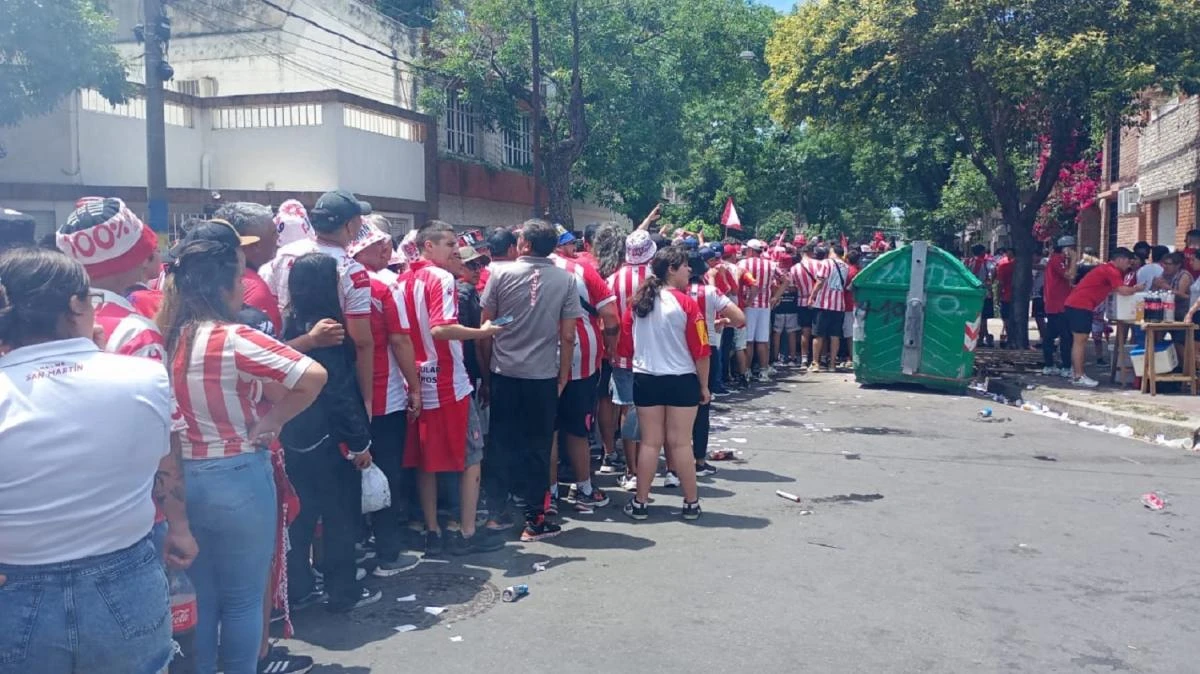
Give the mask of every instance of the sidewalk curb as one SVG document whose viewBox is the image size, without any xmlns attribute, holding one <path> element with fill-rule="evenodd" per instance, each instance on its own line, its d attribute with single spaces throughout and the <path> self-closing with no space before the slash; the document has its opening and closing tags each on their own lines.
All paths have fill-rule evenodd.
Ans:
<svg viewBox="0 0 1200 674">
<path fill-rule="evenodd" d="M 1137 436 L 1147 438 L 1152 441 L 1160 434 L 1167 440 L 1185 438 L 1192 439 L 1199 430 L 1191 423 L 1184 421 L 1175 421 L 1158 417 L 1118 411 L 1104 406 L 1092 404 L 1051 394 L 1038 396 L 1035 391 L 1027 391 L 1025 402 L 1046 407 L 1057 413 L 1067 413 L 1071 419 L 1113 427 L 1124 424 L 1132 428 Z"/>
</svg>

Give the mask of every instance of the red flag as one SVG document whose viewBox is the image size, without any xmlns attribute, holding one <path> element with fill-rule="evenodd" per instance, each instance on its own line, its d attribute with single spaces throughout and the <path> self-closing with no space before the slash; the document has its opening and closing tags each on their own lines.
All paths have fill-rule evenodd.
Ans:
<svg viewBox="0 0 1200 674">
<path fill-rule="evenodd" d="M 742 230 L 742 225 L 734 204 L 732 197 L 728 197 L 721 219 L 722 226 L 728 229 Z"/>
<path fill-rule="evenodd" d="M 790 227 L 785 227 L 780 233 L 775 242 L 773 247 L 781 246 L 784 240 L 785 234 L 789 231 Z"/>
<path fill-rule="evenodd" d="M 841 245 L 844 250 L 848 250 L 848 238 L 846 234 L 842 233 L 840 239 Z"/>
</svg>

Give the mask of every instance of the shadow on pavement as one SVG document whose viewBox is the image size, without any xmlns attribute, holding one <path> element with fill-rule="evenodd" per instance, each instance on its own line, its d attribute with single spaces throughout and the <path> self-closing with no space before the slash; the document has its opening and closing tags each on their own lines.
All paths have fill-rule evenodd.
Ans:
<svg viewBox="0 0 1200 674">
<path fill-rule="evenodd" d="M 794 483 L 796 479 L 760 469 L 726 467 L 718 464 L 719 471 L 713 478 L 713 480 L 735 482 L 780 483 Z"/>
<path fill-rule="evenodd" d="M 311 670 L 312 674 L 369 674 L 372 670 L 368 667 L 353 666 L 351 667 L 345 667 L 341 665 L 334 664 L 332 665 L 317 665 Z"/>
<path fill-rule="evenodd" d="M 698 484 L 698 496 L 703 499 L 714 498 L 728 498 L 734 496 L 734 492 L 728 490 L 717 488 L 702 482 Z"/>
<path fill-rule="evenodd" d="M 602 550 L 617 549 L 637 551 L 652 547 L 657 544 L 652 540 L 614 531 L 598 531 L 579 526 L 573 526 L 565 529 L 560 535 L 547 541 L 548 545 L 561 548 L 580 550 Z"/>
</svg>

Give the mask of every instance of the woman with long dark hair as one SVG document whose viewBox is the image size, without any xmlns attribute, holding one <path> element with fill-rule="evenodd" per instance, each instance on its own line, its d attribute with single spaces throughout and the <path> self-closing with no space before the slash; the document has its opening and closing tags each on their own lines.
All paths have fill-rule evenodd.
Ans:
<svg viewBox="0 0 1200 674">
<path fill-rule="evenodd" d="M 288 421 L 310 405 L 326 381 L 326 370 L 309 358 L 266 335 L 235 321 L 243 302 L 242 275 L 245 262 L 240 248 L 221 241 L 195 240 L 180 244 L 167 268 L 163 304 L 157 319 L 165 338 L 176 399 L 186 427 L 182 450 L 189 516 L 200 551 L 189 573 L 197 593 L 196 667 L 199 674 L 215 674 L 218 662 L 218 634 L 223 671 L 229 674 L 254 674 L 257 668 L 263 624 L 263 604 L 272 556 L 276 520 L 275 489 L 267 447 Z M 274 404 L 259 417 L 258 404 L 266 396 Z"/>
<path fill-rule="evenodd" d="M 655 254 L 651 264 L 651 273 L 638 289 L 623 318 L 619 349 L 624 357 L 632 358 L 634 377 L 633 396 L 639 420 L 641 447 L 638 453 L 636 496 L 625 506 L 624 513 L 635 520 L 647 520 L 649 491 L 656 471 L 659 452 L 665 445 L 669 461 L 676 468 L 684 494 L 683 519 L 694 520 L 701 514 L 697 491 L 695 466 L 691 449 L 692 432 L 699 405 L 708 404 L 711 398 L 708 386 L 709 352 L 708 335 L 705 319 L 696 302 L 687 293 L 690 268 L 686 251 L 680 246 L 667 246 Z"/>
<path fill-rule="evenodd" d="M 161 362 L 102 352 L 93 341 L 94 308 L 104 297 L 91 291 L 84 266 L 59 252 L 27 247 L 0 254 L 0 353 L 0 412 L 0 591 L 0 673 L 70 674 L 81 669 L 100 674 L 152 673 L 164 669 L 172 653 L 170 610 L 166 575 L 149 537 L 155 516 L 151 494 L 158 466 L 169 445 L 171 402 L 169 380 Z"/>
<path fill-rule="evenodd" d="M 291 549 L 288 554 L 289 594 L 301 601 L 315 591 L 315 581 L 308 559 L 317 520 L 323 520 L 324 544 L 323 571 L 331 611 L 346 611 L 376 602 L 383 596 L 360 585 L 356 579 L 355 546 L 361 521 L 361 471 L 372 462 L 370 423 L 355 375 L 356 347 L 349 335 L 341 345 L 311 350 L 308 355 L 325 368 L 329 379 L 314 403 L 294 418 L 283 429 L 281 439 L 285 452 L 288 474 L 300 497 L 302 511 L 289 530 Z M 338 293 L 338 263 L 332 256 L 312 252 L 296 259 L 289 276 L 290 305 L 284 319 L 284 340 L 306 333 L 321 320 L 345 321 Z"/>
</svg>

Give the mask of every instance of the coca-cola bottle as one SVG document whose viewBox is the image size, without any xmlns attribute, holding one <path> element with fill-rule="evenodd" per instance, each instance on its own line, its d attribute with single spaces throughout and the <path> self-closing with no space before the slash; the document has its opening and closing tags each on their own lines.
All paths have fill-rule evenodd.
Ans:
<svg viewBox="0 0 1200 674">
<path fill-rule="evenodd" d="M 176 652 L 169 666 L 169 674 L 195 674 L 194 656 L 194 635 L 197 622 L 197 604 L 195 591 L 186 574 L 180 571 L 170 571 L 169 576 L 170 598 L 173 636 L 176 646 Z"/>
</svg>

